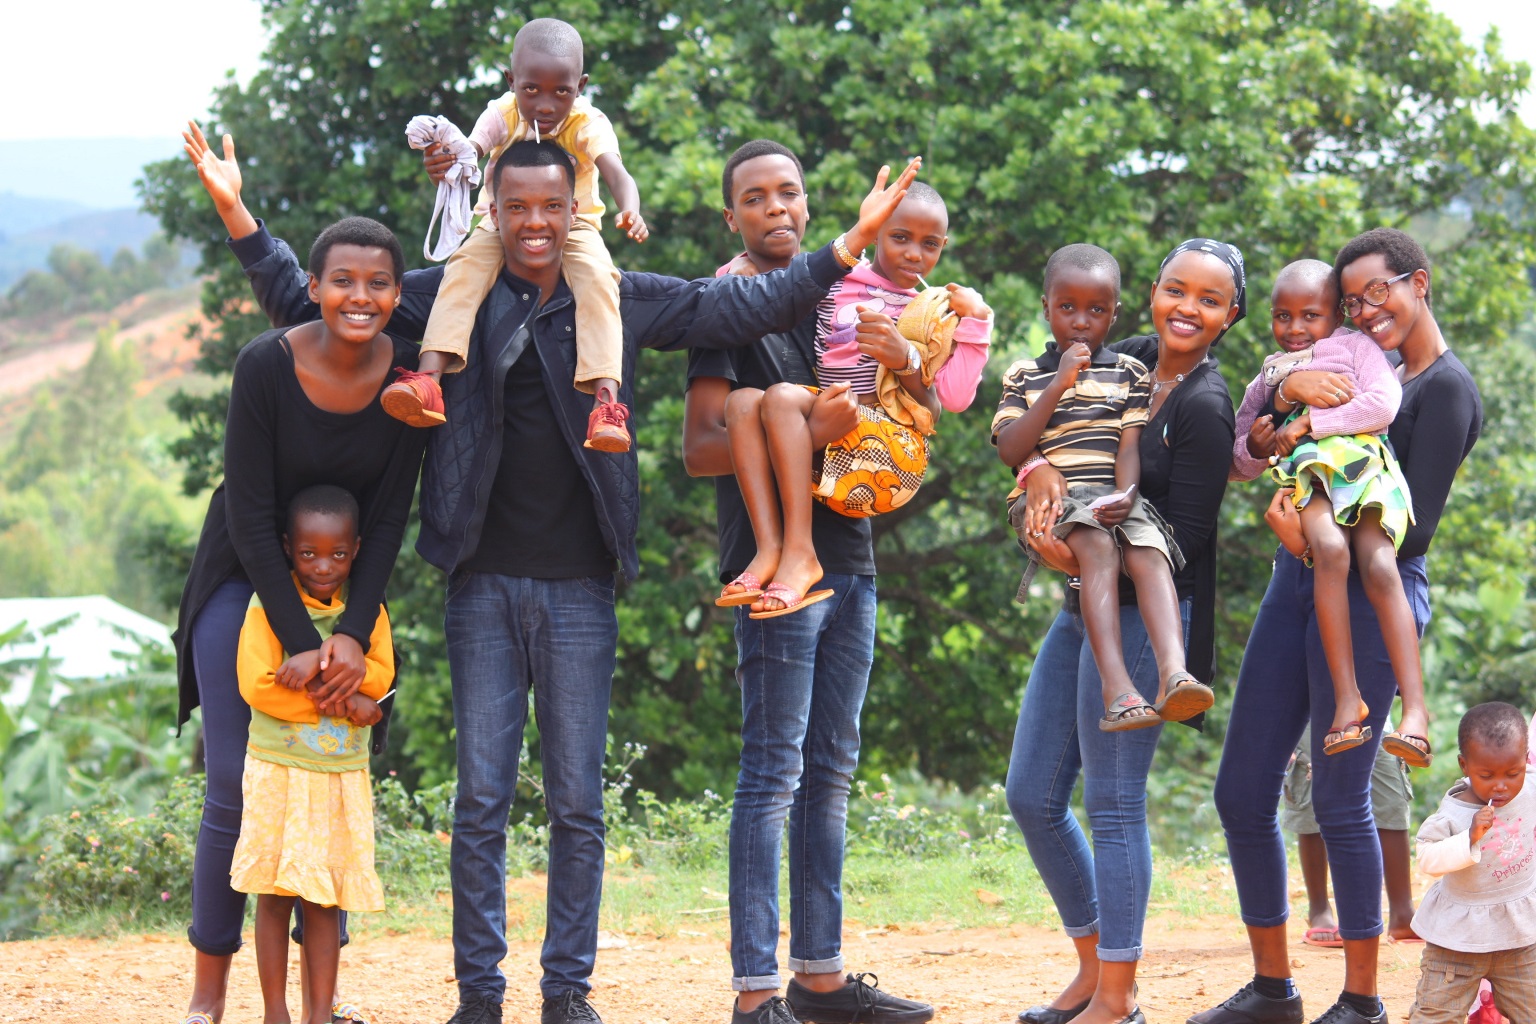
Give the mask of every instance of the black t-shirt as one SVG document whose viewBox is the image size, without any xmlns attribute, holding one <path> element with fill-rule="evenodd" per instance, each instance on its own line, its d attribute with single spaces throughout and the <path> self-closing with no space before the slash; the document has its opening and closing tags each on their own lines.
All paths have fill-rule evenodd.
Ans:
<svg viewBox="0 0 1536 1024">
<path fill-rule="evenodd" d="M 694 349 L 690 352 L 688 371 L 689 382 L 702 377 L 717 377 L 731 381 L 733 389 L 747 387 L 764 389 L 781 382 L 815 387 L 814 356 L 815 319 L 814 314 L 788 333 L 767 335 L 754 345 L 729 351 Z M 842 516 L 816 501 L 812 515 L 813 542 L 822 567 L 827 574 L 875 575 L 875 567 L 870 520 Z M 728 582 L 746 568 L 756 553 L 755 539 L 741 494 L 733 475 L 715 477 L 720 557 L 720 582 Z M 802 483 L 809 490 L 811 480 Z"/>
<path fill-rule="evenodd" d="M 614 573 L 616 563 L 601 534 L 593 493 L 562 433 L 543 378 L 543 365 L 535 346 L 530 343 L 509 369 L 504 385 L 504 423 L 499 464 L 489 497 L 479 546 L 464 564 L 465 570 L 555 580 Z"/>
<path fill-rule="evenodd" d="M 1479 391 L 1470 373 L 1449 349 L 1419 374 L 1403 384 L 1403 396 L 1399 411 L 1387 432 L 1409 488 L 1415 517 L 1398 551 L 1399 559 L 1423 555 L 1429 549 L 1458 469 L 1478 439 L 1481 430 L 1483 414 Z"/>
</svg>

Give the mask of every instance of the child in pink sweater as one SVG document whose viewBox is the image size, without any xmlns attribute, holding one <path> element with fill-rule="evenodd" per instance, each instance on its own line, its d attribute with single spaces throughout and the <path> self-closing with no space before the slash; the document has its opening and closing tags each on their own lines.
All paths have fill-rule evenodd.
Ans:
<svg viewBox="0 0 1536 1024">
<path fill-rule="evenodd" d="M 1411 499 L 1397 460 L 1382 436 L 1396 415 L 1403 395 L 1396 375 L 1378 347 L 1362 333 L 1341 329 L 1338 289 L 1329 266 L 1313 259 L 1289 264 L 1277 278 L 1272 296 L 1272 331 L 1281 351 L 1267 358 L 1262 371 L 1249 386 L 1238 414 L 1232 479 L 1253 479 L 1267 467 L 1281 486 L 1265 517 L 1289 551 L 1314 566 L 1314 598 L 1320 636 L 1334 686 L 1335 715 L 1323 743 L 1324 754 L 1338 753 L 1368 743 L 1372 731 L 1364 723 L 1369 712 L 1356 685 L 1348 599 L 1348 578 L 1352 549 L 1367 596 L 1375 610 L 1404 705 L 1398 730 L 1385 737 L 1382 748 L 1419 768 L 1431 761 L 1417 631 L 1396 566 L 1396 551 L 1412 519 Z M 1351 379 L 1355 397 L 1334 408 L 1308 408 L 1286 398 L 1285 379 L 1296 371 L 1332 372 Z M 1273 445 L 1267 462 L 1254 452 Z M 1285 417 L 1283 426 L 1272 428 L 1277 417 Z M 1289 501 L 1300 517 L 1281 504 Z"/>
<path fill-rule="evenodd" d="M 770 496 L 767 501 L 747 501 L 758 552 L 746 570 L 724 587 L 715 604 L 722 606 L 752 605 L 752 619 L 782 616 L 830 597 L 831 589 L 811 590 L 823 575 L 810 531 L 813 499 L 848 517 L 867 517 L 894 510 L 915 495 L 926 471 L 930 436 L 941 410 L 961 412 L 972 403 L 987 358 L 992 313 L 977 292 L 954 284 L 917 293 L 947 243 L 947 209 L 936 191 L 916 181 L 876 237 L 874 263 L 858 262 L 818 305 L 815 345 L 817 381 L 821 388 L 847 388 L 858 398 L 858 423 L 848 434 L 816 453 L 809 442 L 811 392 L 786 382 L 764 391 L 742 387 L 730 393 L 725 418 L 735 474 L 743 492 Z M 750 273 L 739 258 L 720 272 Z"/>
</svg>

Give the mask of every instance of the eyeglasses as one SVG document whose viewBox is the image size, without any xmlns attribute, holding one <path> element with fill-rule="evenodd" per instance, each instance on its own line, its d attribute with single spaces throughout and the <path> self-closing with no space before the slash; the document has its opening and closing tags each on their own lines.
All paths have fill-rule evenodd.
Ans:
<svg viewBox="0 0 1536 1024">
<path fill-rule="evenodd" d="M 1387 300 L 1390 293 L 1390 285 L 1409 277 L 1417 270 L 1404 273 L 1383 281 L 1373 282 L 1365 288 L 1362 295 L 1347 297 L 1341 302 L 1341 306 L 1346 315 L 1351 318 L 1358 316 L 1366 303 L 1375 307 L 1381 307 Z"/>
</svg>

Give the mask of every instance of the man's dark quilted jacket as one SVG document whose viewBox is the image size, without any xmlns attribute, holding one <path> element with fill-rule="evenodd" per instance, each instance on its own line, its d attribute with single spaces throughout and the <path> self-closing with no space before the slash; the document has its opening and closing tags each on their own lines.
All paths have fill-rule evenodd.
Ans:
<svg viewBox="0 0 1536 1024">
<path fill-rule="evenodd" d="M 494 476 L 499 463 L 506 373 L 530 343 L 541 356 L 545 383 L 563 433 L 592 491 L 604 540 L 628 579 L 639 571 L 635 545 L 639 499 L 637 454 L 602 454 L 582 447 L 592 398 L 573 387 L 575 363 L 575 306 L 563 282 L 543 308 L 537 308 L 538 289 L 505 271 L 479 310 L 465 371 L 443 377 L 448 423 L 431 430 L 422 480 L 418 553 L 436 567 L 450 573 L 476 551 Z M 754 343 L 765 334 L 790 330 L 807 316 L 844 271 L 828 246 L 795 260 L 788 269 L 751 278 L 729 276 L 689 281 L 656 274 L 622 272 L 619 309 L 624 328 L 623 383 L 619 399 L 632 408 L 637 349 L 728 348 Z M 319 308 L 308 299 L 308 280 L 291 248 L 264 228 L 230 244 L 250 279 L 256 298 L 275 327 L 315 319 Z M 444 271 L 437 267 L 405 274 L 401 302 L 386 328 L 394 336 L 419 341 Z"/>
</svg>

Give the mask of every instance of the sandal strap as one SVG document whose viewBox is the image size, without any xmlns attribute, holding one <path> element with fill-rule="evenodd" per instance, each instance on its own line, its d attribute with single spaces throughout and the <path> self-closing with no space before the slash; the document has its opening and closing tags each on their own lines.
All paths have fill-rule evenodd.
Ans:
<svg viewBox="0 0 1536 1024">
<path fill-rule="evenodd" d="M 184 1016 L 182 1024 L 215 1024 L 214 1018 L 208 1013 L 201 1011 L 194 1011 L 188 1013 Z"/>
</svg>

